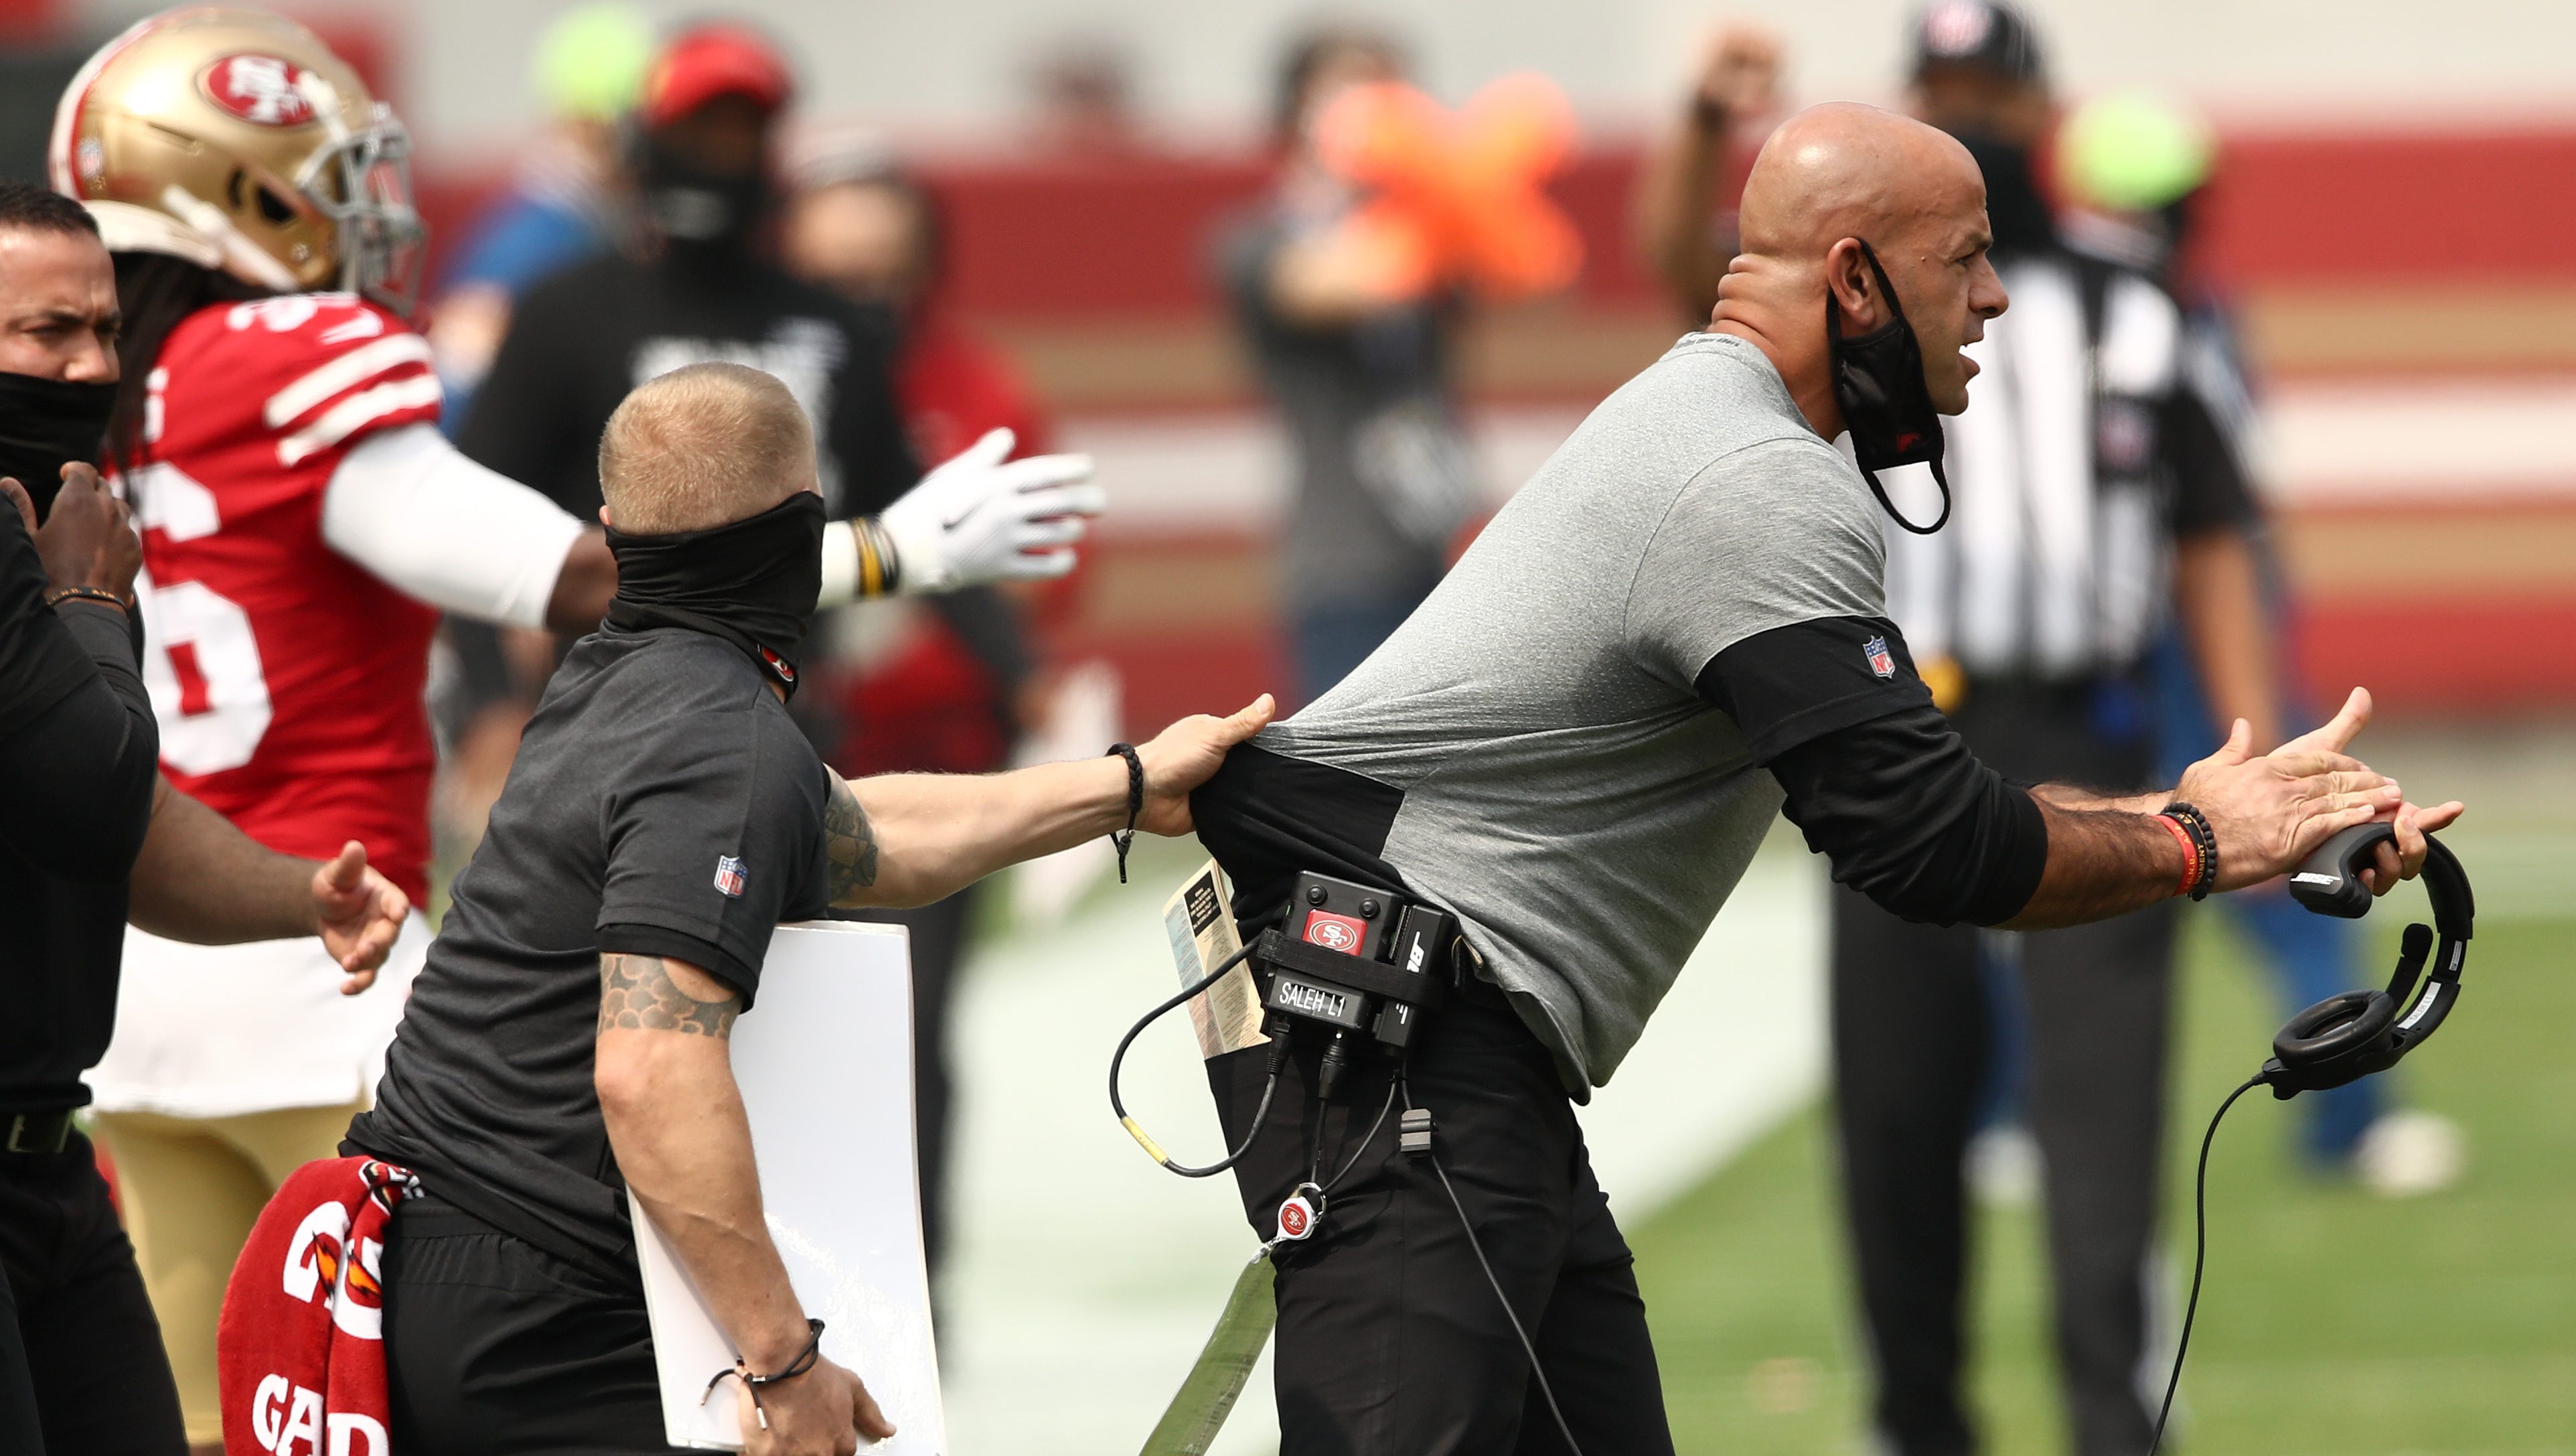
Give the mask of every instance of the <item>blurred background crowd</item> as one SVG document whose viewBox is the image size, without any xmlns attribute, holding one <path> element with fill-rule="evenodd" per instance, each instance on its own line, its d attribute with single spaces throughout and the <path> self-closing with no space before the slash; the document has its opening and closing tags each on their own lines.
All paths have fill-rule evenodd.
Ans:
<svg viewBox="0 0 2576 1456">
<path fill-rule="evenodd" d="M 309 1 L 293 6 L 409 123 L 430 247 L 423 316 L 466 452 L 543 487 L 545 467 L 518 450 L 534 366 L 505 349 L 520 303 L 548 278 L 693 229 L 845 297 L 884 331 L 912 455 L 933 463 L 1006 426 L 1022 452 L 1089 451 L 1111 506 L 1069 580 L 845 611 L 808 725 L 841 772 L 972 771 L 1060 755 L 1266 689 L 1310 700 L 1403 619 L 1483 521 L 1601 397 L 1707 316 L 1730 250 L 1730 198 L 1771 123 L 1801 104 L 1844 97 L 1906 107 L 1967 140 L 1987 170 L 2000 261 L 2016 297 L 1954 448 L 1954 556 L 1893 555 L 1892 611 L 1973 738 L 2037 742 L 2030 777 L 2088 764 L 2106 778 L 2196 758 L 2240 714 L 2270 741 L 2358 681 L 2379 695 L 2375 760 L 2473 809 L 2455 838 L 2498 925 L 2469 1012 L 2417 1080 L 2322 1100 L 2272 1131 L 2232 1129 L 2192 1443 L 2210 1450 L 2576 1452 L 2576 1261 L 2549 1231 L 2576 1217 L 2576 1079 L 2546 1034 L 2576 910 L 2576 466 L 2576 12 L 2542 0 L 2095 3 L 1606 1 L 1386 0 L 1360 5 L 758 0 L 731 8 Z M 1616 1094 L 1591 1120 L 1605 1160 L 1658 1170 L 1621 1180 L 1684 1450 L 2133 1451 L 2119 1388 L 2159 1382 L 2171 1327 L 2174 1142 L 2260 1049 L 2275 1011 L 2378 978 L 2393 915 L 2351 934 L 2261 900 L 2043 953 L 2004 935 L 1910 942 L 1860 920 L 1787 841 L 1701 957 L 1705 1016 L 1668 1013 L 1632 1079 L 1706 1109 L 1621 1133 Z M 914 912 L 925 1184 L 960 1450 L 1132 1446 L 1186 1361 L 1235 1249 L 1218 1207 L 1086 1166 L 1116 1135 L 1087 1105 L 1033 1115 L 1035 1024 L 1087 989 L 1122 1007 L 1159 988 L 1151 907 L 1102 908 L 1103 851 L 1032 867 L 996 896 Z M 443 862 L 468 854 L 558 646 L 547 634 L 450 624 L 434 685 Z M 84 55 L 145 8 L 124 0 L 0 3 L 0 175 L 38 177 L 53 101 Z M 2052 463 L 2071 448 L 2091 489 L 2156 476 L 2155 527 L 2129 542 L 2109 507 L 2068 556 L 2050 532 Z M 1064 1175 L 1102 1200 L 1084 1260 L 1026 1255 L 1016 1196 Z M 1948 976 L 1970 991 L 1939 1055 L 1908 1062 L 1885 998 Z M 2058 589 L 2131 626 L 2052 646 Z M 2119 301 L 2138 282 L 2171 301 L 2167 325 L 2133 325 Z M 2161 384 L 2117 382 L 2160 326 Z M 2131 419 L 2153 415 L 2155 458 L 2122 463 Z M 1715 1057 L 1758 1072 L 1759 1093 L 1692 1065 Z M 1262 1449 L 1257 1391 L 1228 1449 Z M 2072 1042 L 2113 1015 L 2140 1036 Z M 571 313 L 541 332 L 617 327 Z"/>
</svg>

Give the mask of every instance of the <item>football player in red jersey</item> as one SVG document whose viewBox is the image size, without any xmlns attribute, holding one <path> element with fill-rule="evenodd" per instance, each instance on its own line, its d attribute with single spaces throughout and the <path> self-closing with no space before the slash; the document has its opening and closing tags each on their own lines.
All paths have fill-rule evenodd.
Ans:
<svg viewBox="0 0 2576 1456">
<path fill-rule="evenodd" d="M 424 234 L 409 200 L 406 133 L 350 67 L 301 26 L 254 11 L 176 10 L 140 23 L 96 53 L 62 97 L 48 154 L 53 187 L 87 203 L 117 261 L 124 388 L 108 444 L 144 533 L 146 664 L 169 778 L 272 849 L 327 858 L 349 834 L 415 903 L 426 901 L 433 744 L 422 700 L 437 610 L 514 625 L 587 631 L 609 607 L 616 571 L 598 529 L 457 453 L 435 429 L 442 401 L 425 340 L 406 323 L 407 281 Z M 102 1132 L 125 1177 L 126 1206 L 199 1442 L 218 1439 L 213 1393 L 215 1289 L 191 1268 L 228 1263 L 275 1183 L 302 1160 L 327 1155 L 370 1087 L 428 934 L 415 916 L 375 995 L 346 1002 L 309 986 L 311 947 L 284 941 L 210 951 L 132 934 L 116 1041 L 93 1077 Z M 825 604 L 902 589 L 1060 575 L 1101 497 L 1078 456 L 993 463 L 971 454 L 939 468 L 876 518 L 836 523 L 825 539 Z"/>
</svg>

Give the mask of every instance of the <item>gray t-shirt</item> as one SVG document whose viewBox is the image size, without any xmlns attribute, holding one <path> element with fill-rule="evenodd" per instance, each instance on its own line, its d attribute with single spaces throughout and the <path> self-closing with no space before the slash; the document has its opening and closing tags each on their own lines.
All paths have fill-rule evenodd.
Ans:
<svg viewBox="0 0 2576 1456">
<path fill-rule="evenodd" d="M 1819 619 L 1883 619 L 1880 510 L 1854 468 L 1806 425 L 1774 367 L 1754 345 L 1729 335 L 1691 334 L 1597 408 L 1489 526 L 1423 606 L 1360 668 L 1317 702 L 1254 740 L 1268 754 L 1356 774 L 1352 811 L 1311 813 L 1281 830 L 1273 792 L 1225 786 L 1198 801 L 1202 835 L 1217 852 L 1292 858 L 1305 842 L 1334 843 L 1338 822 L 1391 810 L 1379 849 L 1375 829 L 1348 835 L 1362 859 L 1373 848 L 1410 890 L 1456 911 L 1490 972 L 1553 1052 L 1576 1095 L 1611 1076 L 1746 867 L 1783 797 L 1746 730 L 1696 689 L 1717 654 L 1753 635 Z M 1864 684 L 1891 679 L 1883 640 L 1850 649 Z M 1888 688 L 1919 693 L 1908 672 Z"/>
</svg>

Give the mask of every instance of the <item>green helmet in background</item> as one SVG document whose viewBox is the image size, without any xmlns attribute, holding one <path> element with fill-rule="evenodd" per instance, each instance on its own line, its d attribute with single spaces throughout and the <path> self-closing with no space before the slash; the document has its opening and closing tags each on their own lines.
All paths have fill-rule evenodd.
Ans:
<svg viewBox="0 0 2576 1456">
<path fill-rule="evenodd" d="M 2086 102 L 2067 115 L 2057 135 L 2055 151 L 2059 182 L 2069 199 L 2094 209 L 2116 213 L 2148 213 L 2163 209 L 2200 188 L 2208 179 L 2216 153 L 2215 137 L 2206 120 L 2194 109 L 2175 99 L 2146 90 L 2112 92 Z"/>
<path fill-rule="evenodd" d="M 546 28 L 533 49 L 531 82 L 548 115 L 560 119 L 614 122 L 635 106 L 655 49 L 656 29 L 638 9 L 607 0 L 569 10 Z"/>
</svg>

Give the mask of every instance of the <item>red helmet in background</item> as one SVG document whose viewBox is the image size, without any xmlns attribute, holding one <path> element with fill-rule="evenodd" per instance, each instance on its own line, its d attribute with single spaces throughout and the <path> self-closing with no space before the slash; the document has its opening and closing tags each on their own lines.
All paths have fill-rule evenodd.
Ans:
<svg viewBox="0 0 2576 1456">
<path fill-rule="evenodd" d="M 767 37 L 740 22 L 711 22 L 684 29 L 667 41 L 648 69 L 639 108 L 639 119 L 647 128 L 658 128 L 691 114 L 719 96 L 742 96 L 772 114 L 792 101 L 796 82 L 785 60 Z"/>
</svg>

